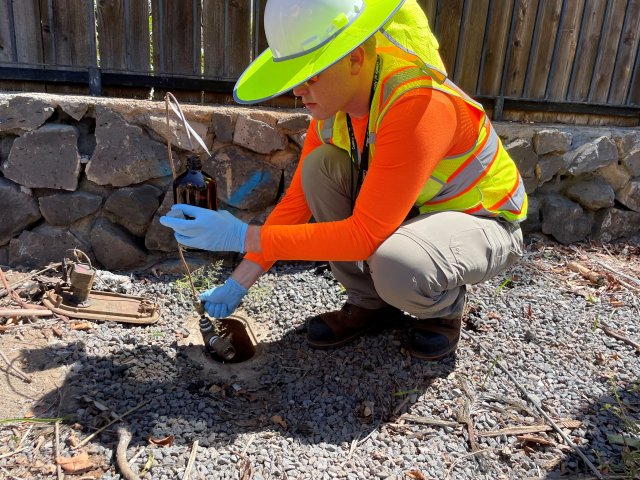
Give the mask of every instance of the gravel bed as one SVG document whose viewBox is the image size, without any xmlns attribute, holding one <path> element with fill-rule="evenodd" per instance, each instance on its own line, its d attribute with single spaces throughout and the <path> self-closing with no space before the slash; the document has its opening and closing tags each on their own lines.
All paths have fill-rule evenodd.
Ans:
<svg viewBox="0 0 640 480">
<path fill-rule="evenodd" d="M 640 338 L 640 304 L 638 291 L 616 282 L 617 275 L 610 272 L 603 287 L 594 286 L 565 266 L 571 259 L 591 266 L 589 259 L 602 252 L 587 246 L 572 248 L 532 242 L 524 259 L 507 273 L 470 289 L 465 331 L 457 355 L 439 363 L 412 360 L 401 348 L 403 328 L 365 337 L 342 349 L 324 351 L 308 349 L 305 339 L 305 318 L 342 306 L 344 291 L 329 272 L 310 264 L 286 264 L 275 267 L 258 281 L 241 308 L 263 335 L 252 375 L 237 374 L 222 382 L 189 353 L 194 347 L 183 344 L 192 307 L 179 275 L 147 275 L 107 278 L 112 289 L 153 298 L 163 311 L 159 323 L 147 327 L 93 322 L 91 331 L 72 331 L 66 323 L 58 324 L 66 335 L 49 341 L 46 365 L 30 365 L 42 369 L 61 364 L 68 366 L 60 412 L 74 417 L 61 427 L 61 455 L 76 455 L 69 445 L 70 437 L 82 439 L 114 417 L 146 401 L 150 402 L 124 419 L 133 436 L 126 457 L 138 455 L 131 468 L 140 472 L 153 454 L 149 479 L 183 478 L 194 440 L 198 442 L 190 479 L 445 479 L 505 479 L 552 478 L 593 472 L 553 431 L 482 436 L 498 429 L 545 424 L 538 411 L 497 365 L 504 366 L 554 420 L 565 423 L 567 433 L 591 462 L 604 473 L 615 471 L 627 454 L 610 435 L 632 435 L 640 414 L 640 362 L 632 347 L 603 333 L 603 324 L 638 342 Z M 53 438 L 45 435 L 43 444 L 0 459 L 0 471 L 22 477 L 28 469 L 33 478 L 56 478 L 33 467 L 40 458 L 52 458 Z M 85 448 L 94 464 L 103 468 L 96 478 L 121 479 L 115 460 L 117 423 L 96 437 Z M 627 273 L 638 278 L 637 246 L 619 246 L 609 258 L 627 266 Z M 15 430 L 1 428 L 0 443 L 15 448 Z M 150 445 L 146 438 L 176 437 L 171 446 Z M 426 425 L 415 417 L 448 421 L 450 426 Z M 39 402 L 50 404 L 58 402 L 55 391 Z M 230 270 L 221 266 L 217 279 L 224 279 Z"/>
</svg>

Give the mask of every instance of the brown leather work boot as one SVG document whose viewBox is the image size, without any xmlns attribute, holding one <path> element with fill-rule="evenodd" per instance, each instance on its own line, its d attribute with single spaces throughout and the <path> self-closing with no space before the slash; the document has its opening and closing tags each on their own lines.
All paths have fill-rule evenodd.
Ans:
<svg viewBox="0 0 640 480">
<path fill-rule="evenodd" d="M 315 348 L 329 348 L 342 346 L 365 334 L 380 331 L 386 326 L 392 326 L 394 320 L 400 320 L 403 316 L 402 312 L 396 308 L 389 306 L 378 309 L 366 309 L 352 304 L 346 303 L 341 310 L 329 312 L 312 317 L 308 320 L 307 331 L 307 338 L 309 345 Z"/>
<path fill-rule="evenodd" d="M 428 319 L 417 321 L 409 333 L 409 339 L 408 343 L 405 347 L 413 357 L 425 360 L 434 361 L 440 360 L 455 351 L 459 341 L 461 333 L 462 317 L 454 319 Z"/>
</svg>

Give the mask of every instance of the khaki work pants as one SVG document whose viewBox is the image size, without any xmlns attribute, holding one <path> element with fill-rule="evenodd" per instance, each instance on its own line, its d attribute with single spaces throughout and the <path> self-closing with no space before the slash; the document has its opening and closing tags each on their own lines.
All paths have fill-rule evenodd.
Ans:
<svg viewBox="0 0 640 480">
<path fill-rule="evenodd" d="M 420 319 L 437 318 L 454 318 L 461 315 L 464 307 L 467 285 L 479 283 L 507 269 L 523 254 L 523 239 L 519 226 L 504 221 L 465 214 L 460 212 L 447 211 L 419 215 L 404 222 L 364 263 L 352 262 L 330 262 L 334 277 L 346 288 L 349 303 L 371 309 L 392 305 Z M 357 173 L 346 152 L 331 145 L 323 145 L 309 154 L 302 167 L 302 183 L 307 202 L 317 222 L 342 220 L 351 216 L 351 191 L 357 180 Z M 379 201 L 394 201 L 390 197 Z"/>
</svg>

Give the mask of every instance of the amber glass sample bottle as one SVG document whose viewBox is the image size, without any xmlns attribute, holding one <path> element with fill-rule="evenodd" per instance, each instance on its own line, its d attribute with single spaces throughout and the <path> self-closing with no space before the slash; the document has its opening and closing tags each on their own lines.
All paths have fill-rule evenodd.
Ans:
<svg viewBox="0 0 640 480">
<path fill-rule="evenodd" d="M 179 203 L 192 205 L 213 210 L 217 210 L 217 188 L 215 180 L 202 171 L 202 165 L 201 161 L 198 157 L 192 156 L 187 159 L 187 170 L 181 175 L 176 178 L 173 183 L 173 187 L 174 203 Z"/>
</svg>

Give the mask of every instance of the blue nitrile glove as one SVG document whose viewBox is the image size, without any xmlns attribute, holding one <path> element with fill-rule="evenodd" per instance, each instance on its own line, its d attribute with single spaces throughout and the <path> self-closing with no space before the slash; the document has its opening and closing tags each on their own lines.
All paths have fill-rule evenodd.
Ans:
<svg viewBox="0 0 640 480">
<path fill-rule="evenodd" d="M 233 279 L 229 277 L 223 285 L 207 290 L 200 295 L 200 300 L 204 302 L 204 307 L 206 311 L 211 317 L 218 318 L 226 318 L 236 309 L 245 295 L 247 294 L 248 290 Z"/>
<path fill-rule="evenodd" d="M 174 236 L 178 243 L 190 247 L 212 251 L 223 251 L 244 252 L 245 237 L 248 225 L 235 217 L 226 210 L 216 211 L 185 204 L 177 204 L 164 216 L 160 217 L 160 223 L 167 227 L 172 228 L 175 232 Z M 193 218 L 187 220 L 185 216 Z"/>
</svg>

